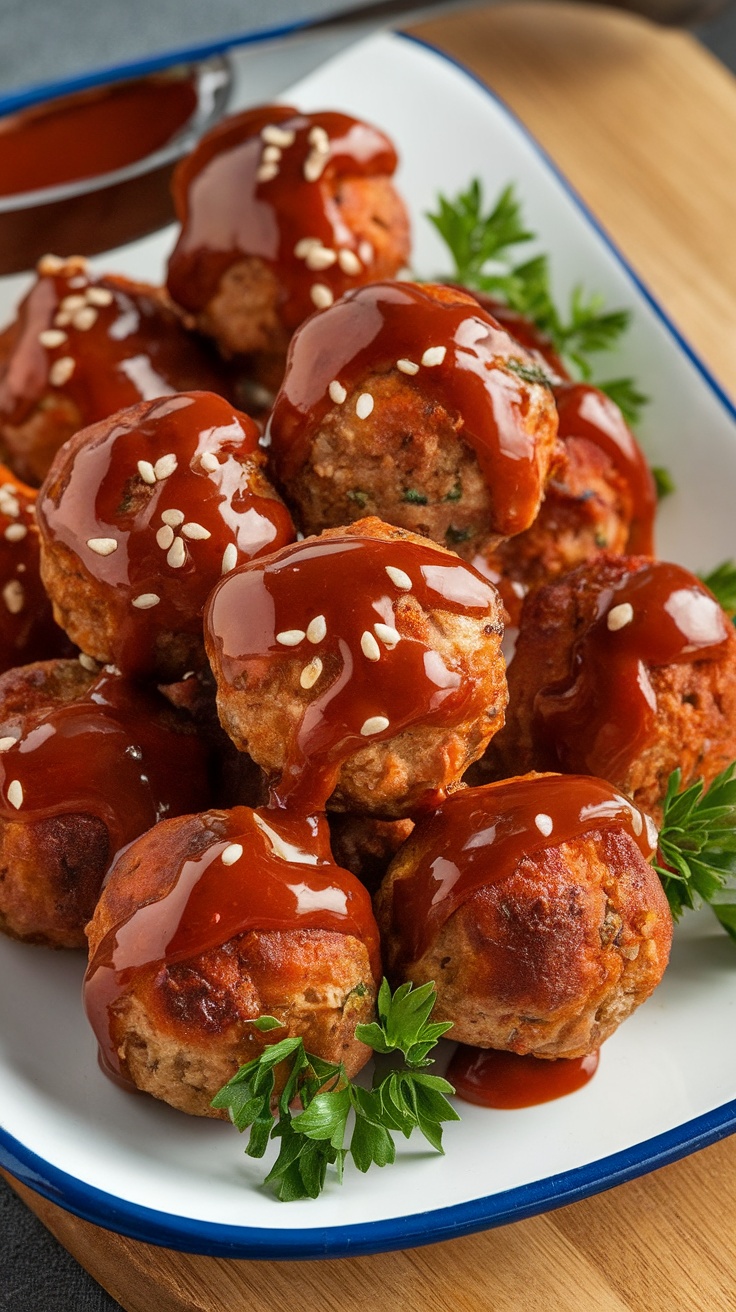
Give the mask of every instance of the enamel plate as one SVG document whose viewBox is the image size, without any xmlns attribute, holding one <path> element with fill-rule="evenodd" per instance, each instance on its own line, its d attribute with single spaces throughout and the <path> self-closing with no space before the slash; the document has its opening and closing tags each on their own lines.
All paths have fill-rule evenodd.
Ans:
<svg viewBox="0 0 736 1312">
<path fill-rule="evenodd" d="M 137 1238 L 191 1251 L 237 1257 L 313 1258 L 415 1246 L 513 1220 L 589 1195 L 688 1153 L 736 1129 L 736 1048 L 729 1040 L 736 1016 L 736 947 L 707 914 L 691 916 L 677 931 L 671 966 L 655 995 L 605 1044 L 598 1074 L 585 1088 L 554 1103 L 517 1111 L 491 1111 L 460 1103 L 462 1122 L 446 1126 L 444 1158 L 402 1140 L 396 1166 L 362 1176 L 349 1165 L 342 1188 L 332 1181 L 318 1200 L 281 1205 L 259 1187 L 264 1165 L 245 1158 L 237 1131 L 225 1124 L 186 1117 L 143 1095 L 131 1095 L 108 1081 L 97 1068 L 95 1044 L 80 1007 L 82 956 L 0 941 L 0 1163 L 36 1191 L 89 1220 Z M 560 297 L 578 283 L 604 294 L 609 305 L 631 307 L 634 324 L 617 356 L 607 359 L 608 377 L 632 374 L 652 399 L 640 435 L 651 462 L 668 466 L 680 491 L 663 503 L 658 535 L 659 553 L 701 571 L 733 554 L 733 489 L 736 485 L 736 415 L 732 406 L 534 142 L 487 90 L 438 53 L 398 36 L 380 35 L 342 54 L 288 92 L 288 101 L 308 109 L 338 108 L 375 121 L 396 139 L 402 161 L 398 183 L 415 216 L 415 269 L 428 278 L 446 270 L 439 241 L 424 216 L 440 189 L 451 195 L 478 175 L 490 199 L 508 181 L 516 183 L 530 227 L 541 234 L 540 248 L 550 252 Z M 172 230 L 106 257 L 104 267 L 156 282 L 162 278 Z M 9 319 L 23 279 L 0 283 L 0 322 Z"/>
</svg>

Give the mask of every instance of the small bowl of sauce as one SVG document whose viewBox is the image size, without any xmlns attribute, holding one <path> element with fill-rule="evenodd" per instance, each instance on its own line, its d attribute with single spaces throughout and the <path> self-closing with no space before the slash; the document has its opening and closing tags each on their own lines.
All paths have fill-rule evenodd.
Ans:
<svg viewBox="0 0 736 1312">
<path fill-rule="evenodd" d="M 161 228 L 174 217 L 169 185 L 175 163 L 224 112 L 229 97 L 231 78 L 227 60 L 215 57 L 197 65 L 186 65 L 131 81 L 117 82 L 48 101 L 0 118 L 0 276 L 31 269 L 45 252 L 93 254 L 119 246 Z"/>
</svg>

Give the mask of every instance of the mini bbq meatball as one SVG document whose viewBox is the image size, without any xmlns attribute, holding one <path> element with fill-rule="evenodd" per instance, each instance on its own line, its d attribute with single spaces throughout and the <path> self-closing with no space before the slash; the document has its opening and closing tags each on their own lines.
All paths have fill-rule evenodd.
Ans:
<svg viewBox="0 0 736 1312">
<path fill-rule="evenodd" d="M 255 354 L 264 383 L 278 385 L 290 335 L 303 320 L 356 285 L 395 275 L 409 260 L 409 224 L 406 210 L 391 180 L 398 161 L 390 141 L 373 126 L 334 111 L 303 114 L 291 107 L 270 105 L 239 113 L 216 126 L 179 166 L 174 178 L 174 197 L 182 230 L 169 265 L 168 287 L 173 299 L 193 315 L 200 330 L 214 337 L 223 355 Z"/>
<path fill-rule="evenodd" d="M 683 786 L 702 776 L 707 783 L 736 756 L 736 631 L 701 580 L 679 566 L 638 557 L 615 557 L 603 555 L 539 590 L 524 603 L 515 656 L 509 668 L 509 708 L 506 727 L 489 753 L 488 764 L 498 778 L 517 769 L 558 769 L 595 774 L 610 780 L 658 819 L 671 771 L 681 768 Z"/>
<path fill-rule="evenodd" d="M 209 592 L 222 573 L 294 539 L 290 515 L 265 477 L 255 424 L 220 397 L 207 393 L 188 393 L 136 405 L 80 432 L 59 452 L 40 493 L 37 510 L 42 547 L 42 576 L 59 623 L 83 651 L 103 662 L 112 661 L 127 675 L 155 675 L 162 682 L 172 682 L 206 665 L 202 633 L 202 611 Z"/>
<path fill-rule="evenodd" d="M 35 518 L 36 492 L 15 478 L 5 466 L 0 466 L 0 673 L 22 664 L 72 653 L 73 649 L 65 634 L 54 622 L 51 604 L 41 582 L 39 536 Z"/>
<path fill-rule="evenodd" d="M 207 648 L 218 685 L 219 715 L 232 740 L 269 774 L 279 804 L 331 809 L 386 818 L 403 818 L 452 787 L 502 723 L 506 696 L 505 669 L 500 650 L 502 632 L 501 607 L 494 587 L 454 555 L 408 532 L 369 519 L 303 542 L 232 573 L 216 587 L 208 603 L 205 623 Z"/>
<path fill-rule="evenodd" d="M 432 1019 L 453 1022 L 448 1037 L 464 1043 L 549 1058 L 572 1058 L 593 1052 L 658 985 L 667 964 L 672 934 L 672 919 L 660 881 L 648 862 L 656 849 L 656 831 L 648 818 L 604 781 L 580 776 L 550 775 L 515 779 L 464 791 L 449 799 L 418 826 L 393 862 L 375 902 L 390 978 L 420 984 L 433 979 L 438 993 Z"/>
<path fill-rule="evenodd" d="M 154 693 L 143 691 L 110 669 L 95 673 L 73 659 L 31 664 L 0 676 L 0 929 L 14 937 L 59 948 L 84 945 L 84 925 L 92 914 L 105 872 L 117 851 L 164 817 L 192 810 L 209 799 L 207 756 L 191 722 Z"/>
<path fill-rule="evenodd" d="M 186 330 L 163 290 L 114 275 L 94 277 L 81 257 L 64 261 L 48 255 L 38 264 L 38 279 L 20 305 L 15 322 L 5 331 L 0 348 L 0 445 L 14 473 L 36 487 L 44 478 L 57 451 L 78 429 L 102 420 L 124 406 L 187 389 L 202 389 L 229 394 L 232 388 L 223 364 Z"/>
<path fill-rule="evenodd" d="M 528 353 L 470 296 L 449 287 L 385 282 L 351 292 L 330 309 L 306 322 L 293 338 L 284 379 L 267 427 L 273 469 L 303 531 L 315 532 L 371 514 L 435 540 L 469 559 L 484 546 L 528 528 L 537 514 L 557 448 L 557 415 L 550 387 L 532 371 Z"/>
<path fill-rule="evenodd" d="M 371 1050 L 355 1039 L 355 1025 L 372 1020 L 380 966 L 378 935 L 368 894 L 353 876 L 332 863 L 324 823 L 243 808 L 211 812 L 163 823 L 129 848 L 113 867 L 89 928 L 90 963 L 85 986 L 85 1005 L 100 1045 L 103 1064 L 127 1081 L 184 1111 L 204 1116 L 223 1116 L 209 1106 L 217 1090 L 268 1043 L 301 1034 L 307 1050 L 331 1062 L 342 1062 L 351 1076 L 367 1061 Z M 251 1023 L 263 1014 L 276 1016 L 286 1028 L 262 1034 Z M 111 955 L 114 931 L 124 923 L 125 935 Z"/>
<path fill-rule="evenodd" d="M 413 831 L 414 825 L 412 819 L 384 820 L 345 813 L 331 812 L 328 817 L 331 848 L 336 861 L 342 867 L 351 871 L 370 892 L 376 891 L 383 879 L 390 863 L 401 846 Z"/>
</svg>

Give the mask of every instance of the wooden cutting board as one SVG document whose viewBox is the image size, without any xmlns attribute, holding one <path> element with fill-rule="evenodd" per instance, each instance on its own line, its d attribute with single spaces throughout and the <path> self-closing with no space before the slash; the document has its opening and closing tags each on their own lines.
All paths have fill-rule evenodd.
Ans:
<svg viewBox="0 0 736 1312">
<path fill-rule="evenodd" d="M 736 248 L 733 203 L 736 168 L 736 81 L 685 33 L 658 30 L 623 14 L 570 6 L 520 4 L 507 8 L 478 10 L 423 26 L 417 33 L 455 55 L 498 91 L 543 143 L 723 383 L 736 393 Z M 15 1189 L 63 1244 L 129 1312 L 290 1312 L 302 1306 L 365 1312 L 478 1312 L 733 1312 L 736 1307 L 736 1137 L 648 1177 L 551 1214 L 488 1233 L 412 1251 L 339 1261 L 287 1263 L 229 1261 L 178 1254 L 118 1237 L 71 1216 L 15 1183 Z"/>
</svg>

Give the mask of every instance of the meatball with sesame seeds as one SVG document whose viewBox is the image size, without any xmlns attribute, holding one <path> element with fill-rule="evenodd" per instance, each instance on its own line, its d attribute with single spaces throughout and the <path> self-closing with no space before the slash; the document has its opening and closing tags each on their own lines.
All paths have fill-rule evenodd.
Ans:
<svg viewBox="0 0 736 1312">
<path fill-rule="evenodd" d="M 256 424 L 220 397 L 206 393 L 188 393 L 141 403 L 77 433 L 56 457 L 37 501 L 42 550 L 42 576 L 59 623 L 83 651 L 102 662 L 113 662 L 127 675 L 152 675 L 165 684 L 206 666 L 201 616 L 208 593 L 222 574 L 293 539 L 291 517 L 264 474 Z"/>
<path fill-rule="evenodd" d="M 42 585 L 40 575 L 40 543 L 35 517 L 36 492 L 13 476 L 8 468 L 0 465 L 0 672 L 31 662 L 72 654 L 73 648 L 67 637 L 54 621 L 51 604 Z"/>
<path fill-rule="evenodd" d="M 219 583 L 208 602 L 205 623 L 207 648 L 217 682 L 220 720 L 240 750 L 247 751 L 270 777 L 273 798 L 280 806 L 339 810 L 388 819 L 405 817 L 457 786 L 463 773 L 502 724 L 506 698 L 505 667 L 501 653 L 502 609 L 495 588 L 464 561 L 433 543 L 371 518 L 302 542 L 238 570 Z"/>
</svg>

